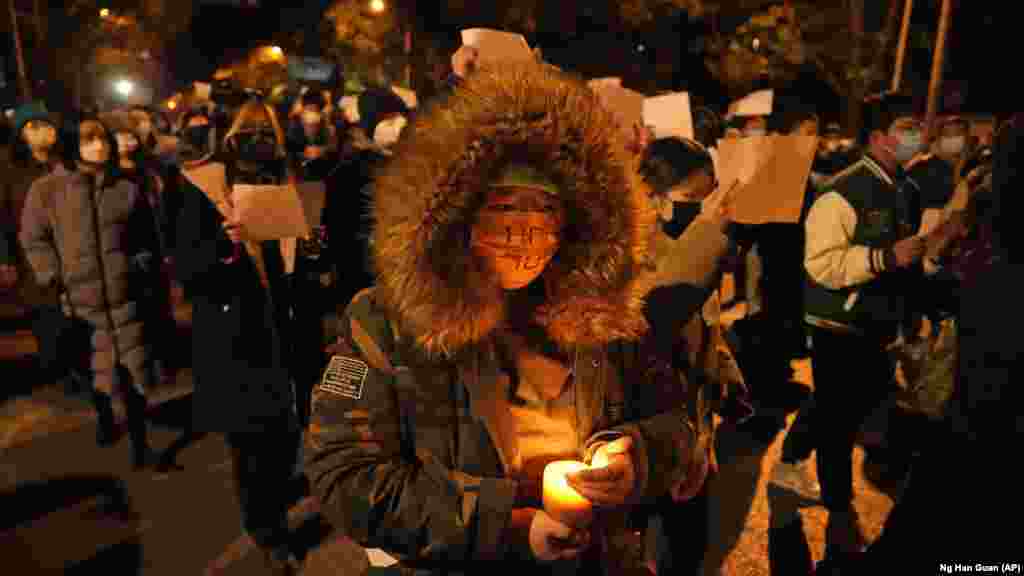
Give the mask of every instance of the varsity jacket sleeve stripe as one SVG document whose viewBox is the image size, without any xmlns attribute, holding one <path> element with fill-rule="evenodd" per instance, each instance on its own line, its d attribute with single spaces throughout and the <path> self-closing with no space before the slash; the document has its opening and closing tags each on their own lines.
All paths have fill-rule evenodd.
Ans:
<svg viewBox="0 0 1024 576">
<path fill-rule="evenodd" d="M 873 250 L 867 246 L 852 244 L 851 240 L 859 219 L 854 209 L 846 199 L 836 192 L 828 192 L 816 200 L 809 213 L 805 225 L 806 233 L 805 268 L 811 279 L 825 287 L 834 290 L 862 284 L 871 280 L 886 269 L 883 250 Z"/>
</svg>

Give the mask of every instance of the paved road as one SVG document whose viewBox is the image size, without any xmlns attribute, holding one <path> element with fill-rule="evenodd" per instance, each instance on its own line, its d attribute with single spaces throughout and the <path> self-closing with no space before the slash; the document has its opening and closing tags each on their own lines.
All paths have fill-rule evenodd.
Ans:
<svg viewBox="0 0 1024 576">
<path fill-rule="evenodd" d="M 130 470 L 127 438 L 109 449 L 96 447 L 94 419 L 87 404 L 63 398 L 59 389 L 18 384 L 24 395 L 5 399 L 0 410 L 0 510 L 0 556 L 15 574 L 65 573 L 65 564 L 87 560 L 78 570 L 110 574 L 180 575 L 211 574 L 258 576 L 267 572 L 249 541 L 240 535 L 238 511 L 233 494 L 227 448 L 218 436 L 200 438 L 179 455 L 182 470 L 166 475 Z M 758 444 L 740 432 L 724 430 L 720 435 L 721 472 L 710 487 L 711 503 L 708 528 L 711 533 L 704 574 L 767 574 L 771 507 L 765 488 L 770 469 L 779 456 L 783 434 L 768 446 Z M 154 414 L 152 444 L 158 449 L 168 446 L 178 437 L 183 417 L 187 414 L 189 372 L 183 371 Z M 876 537 L 893 502 L 869 483 L 858 465 L 855 469 L 856 502 L 868 537 Z M 296 540 L 299 549 L 323 537 L 312 501 L 306 500 L 293 507 L 293 524 L 306 524 Z M 117 492 L 119 478 L 136 515 L 118 520 L 95 512 L 99 494 Z M 819 507 L 800 511 L 812 558 L 822 558 L 825 514 Z M 797 365 L 798 379 L 810 386 L 809 365 L 805 362 Z M 30 369 L 12 372 L 31 382 Z M 854 461 L 863 462 L 863 453 L 858 449 Z M 96 567 L 106 561 L 114 565 Z"/>
<path fill-rule="evenodd" d="M 99 551 L 120 544 L 110 555 L 117 565 L 113 574 L 179 575 L 186 574 L 264 574 L 259 557 L 253 553 L 251 542 L 241 537 L 238 512 L 233 493 L 229 454 L 220 436 L 204 436 L 181 452 L 178 461 L 183 469 L 166 474 L 130 470 L 127 438 L 111 448 L 98 448 L 95 443 L 95 427 L 91 421 L 79 426 L 66 426 L 4 450 L 0 465 L 0 501 L 18 504 L 17 527 L 0 524 L 0 557 L 13 560 L 18 569 L 11 574 L 35 574 L 85 560 L 105 561 Z M 173 424 L 187 408 L 188 397 L 168 404 L 155 415 L 166 422 L 154 425 L 151 435 L 154 447 L 168 447 L 179 435 Z M 117 479 L 121 480 L 135 517 L 114 521 L 94 511 L 101 495 L 118 492 Z M 308 499 L 294 507 L 296 525 L 316 512 Z M 138 571 L 127 565 L 139 551 Z"/>
</svg>

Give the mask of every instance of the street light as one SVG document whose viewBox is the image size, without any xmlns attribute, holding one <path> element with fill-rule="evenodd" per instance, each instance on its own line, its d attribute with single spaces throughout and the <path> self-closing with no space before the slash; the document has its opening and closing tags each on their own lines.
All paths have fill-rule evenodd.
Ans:
<svg viewBox="0 0 1024 576">
<path fill-rule="evenodd" d="M 118 94 L 126 97 L 131 95 L 133 92 L 135 87 L 133 82 L 129 80 L 125 79 L 121 79 L 115 83 L 114 87 Z"/>
<path fill-rule="evenodd" d="M 284 53 L 282 48 L 278 46 L 271 46 L 269 49 L 271 56 L 275 58 L 281 58 Z"/>
<path fill-rule="evenodd" d="M 99 12 L 100 17 L 105 19 L 109 17 L 110 15 L 110 10 L 106 8 L 102 8 Z"/>
<path fill-rule="evenodd" d="M 386 9 L 386 4 L 384 0 L 371 0 L 369 5 L 371 12 L 378 14 L 382 12 Z"/>
</svg>

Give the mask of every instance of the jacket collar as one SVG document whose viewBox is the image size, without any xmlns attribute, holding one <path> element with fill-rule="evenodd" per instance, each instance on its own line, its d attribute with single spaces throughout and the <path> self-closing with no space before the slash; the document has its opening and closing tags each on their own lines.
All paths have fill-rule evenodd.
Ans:
<svg viewBox="0 0 1024 576">
<path fill-rule="evenodd" d="M 891 175 L 881 162 L 873 158 L 870 153 L 865 153 L 862 158 L 861 163 L 878 177 L 891 186 L 895 186 L 895 180 L 902 175 L 898 172 L 895 176 Z"/>
</svg>

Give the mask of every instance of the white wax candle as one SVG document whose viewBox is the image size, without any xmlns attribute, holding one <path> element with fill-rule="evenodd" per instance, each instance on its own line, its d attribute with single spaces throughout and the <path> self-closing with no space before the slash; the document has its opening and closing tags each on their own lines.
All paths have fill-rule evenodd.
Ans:
<svg viewBox="0 0 1024 576">
<path fill-rule="evenodd" d="M 585 463 L 577 461 L 556 461 L 546 465 L 543 476 L 543 502 L 544 510 L 554 519 L 568 526 L 581 527 L 588 526 L 592 519 L 592 504 L 569 485 L 566 476 L 571 473 L 590 468 Z"/>
</svg>

